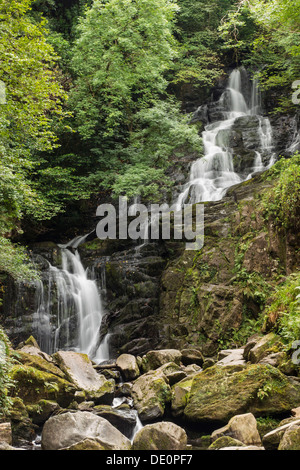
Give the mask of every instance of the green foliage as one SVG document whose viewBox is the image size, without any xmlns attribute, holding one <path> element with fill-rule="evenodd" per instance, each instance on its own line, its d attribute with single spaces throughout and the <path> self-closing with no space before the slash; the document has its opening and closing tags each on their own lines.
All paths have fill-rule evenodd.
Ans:
<svg viewBox="0 0 300 470">
<path fill-rule="evenodd" d="M 180 0 L 178 3 L 180 8 L 177 18 L 177 26 L 176 31 L 180 44 L 180 56 L 174 65 L 172 83 L 182 86 L 185 84 L 191 84 L 195 87 L 209 87 L 215 84 L 216 80 L 223 74 L 223 67 L 222 60 L 220 56 L 221 48 L 221 42 L 217 31 L 221 18 L 232 3 L 232 0 L 223 0 L 219 1 L 213 0 L 209 2 L 202 0 Z"/>
<path fill-rule="evenodd" d="M 9 274 L 18 281 L 34 281 L 39 278 L 38 274 L 35 268 L 32 264 L 30 260 L 29 256 L 25 248 L 19 245 L 14 244 L 8 239 L 0 236 L 0 270 Z"/>
<path fill-rule="evenodd" d="M 0 327 L 0 420 L 6 418 L 12 405 L 11 399 L 9 397 L 9 391 L 13 386 L 13 382 L 9 376 L 9 372 L 12 365 L 12 359 L 10 356 L 10 344 L 8 338 L 4 331 Z"/>
<path fill-rule="evenodd" d="M 227 50 L 233 50 L 236 60 L 242 59 L 254 69 L 262 87 L 267 90 L 279 90 L 277 101 L 274 105 L 274 112 L 283 111 L 290 111 L 293 106 L 292 99 L 292 83 L 299 79 L 300 67 L 299 57 L 300 53 L 300 17 L 299 0 L 238 0 L 225 17 L 219 29 Z"/>
<path fill-rule="evenodd" d="M 266 318 L 270 318 L 275 325 L 277 332 L 285 341 L 289 348 L 291 347 L 294 341 L 299 340 L 300 336 L 300 310 L 298 290 L 300 285 L 300 271 L 287 277 L 280 286 L 279 285 L 272 299 L 272 303 L 266 308 L 265 312 Z"/>
<path fill-rule="evenodd" d="M 0 169 L 2 177 L 0 183 L 0 268 L 17 278 L 24 278 L 28 275 L 30 280 L 33 275 L 35 269 L 24 262 L 28 260 L 25 254 L 19 247 L 15 246 L 7 239 L 13 231 L 16 233 L 21 231 L 20 222 L 26 212 L 30 213 L 35 217 L 38 212 L 42 213 L 43 201 L 36 191 L 32 182 L 32 175 L 39 162 L 32 155 L 38 152 L 52 149 L 56 147 L 56 137 L 52 127 L 52 116 L 62 119 L 64 115 L 63 105 L 66 95 L 56 78 L 55 66 L 57 58 L 52 47 L 47 42 L 46 38 L 47 32 L 44 21 L 35 22 L 30 18 L 31 0 L 2 0 L 0 4 L 0 32 L 1 36 L 0 51 L 1 58 L 0 67 L 0 79 L 5 85 L 5 102 L 0 105 Z"/>
<path fill-rule="evenodd" d="M 159 94 L 165 91 L 167 84 L 163 74 L 170 66 L 172 60 L 176 54 L 175 41 L 172 34 L 172 23 L 177 7 L 173 1 L 161 0 L 95 0 L 91 8 L 87 10 L 84 18 L 80 21 L 79 28 L 80 36 L 76 41 L 73 53 L 72 65 L 76 75 L 75 86 L 71 95 L 71 102 L 76 114 L 79 132 L 84 139 L 89 139 L 96 133 L 100 132 L 106 135 L 114 135 L 116 129 L 120 126 L 125 126 L 128 131 L 132 131 L 132 120 L 135 112 L 145 107 Z"/>
<path fill-rule="evenodd" d="M 299 231 L 300 227 L 300 154 L 296 153 L 291 159 L 280 159 L 270 171 L 270 178 L 278 178 L 274 188 L 266 193 L 263 199 L 262 204 L 266 220 L 271 220 L 278 228 L 291 229 Z"/>
</svg>

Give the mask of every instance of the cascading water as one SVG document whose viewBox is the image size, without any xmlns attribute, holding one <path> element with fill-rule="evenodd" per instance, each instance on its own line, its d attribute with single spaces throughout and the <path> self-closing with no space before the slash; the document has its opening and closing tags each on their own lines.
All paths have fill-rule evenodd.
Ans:
<svg viewBox="0 0 300 470">
<path fill-rule="evenodd" d="M 38 307 L 34 317 L 34 330 L 41 348 L 46 352 L 51 353 L 59 349 L 70 349 L 87 354 L 92 359 L 99 361 L 108 359 L 108 348 L 107 341 L 99 345 L 99 333 L 103 315 L 103 307 L 101 297 L 97 285 L 96 280 L 92 278 L 91 273 L 83 267 L 77 247 L 87 237 L 78 237 L 68 244 L 60 246 L 61 252 L 61 268 L 49 265 L 47 289 L 40 281 L 38 288 Z M 76 250 L 73 254 L 70 247 Z"/>
<path fill-rule="evenodd" d="M 257 81 L 253 80 L 251 97 L 248 105 L 243 92 L 242 73 L 241 69 L 236 69 L 230 75 L 227 88 L 220 98 L 219 104 L 224 109 L 223 114 L 224 119 L 207 125 L 202 135 L 204 148 L 204 156 L 192 164 L 189 181 L 184 187 L 176 202 L 178 210 L 185 204 L 191 204 L 206 201 L 218 201 L 223 198 L 228 188 L 250 178 L 255 172 L 265 170 L 274 163 L 274 156 L 272 150 L 272 129 L 269 119 L 261 115 L 261 100 L 259 88 Z M 255 116 L 259 122 L 257 130 L 259 141 L 259 145 L 255 152 L 255 156 L 249 172 L 245 174 L 241 174 L 235 171 L 233 157 L 234 151 L 228 143 L 228 138 L 237 120 L 249 116 Z M 263 163 L 267 157 L 267 164 Z"/>
</svg>

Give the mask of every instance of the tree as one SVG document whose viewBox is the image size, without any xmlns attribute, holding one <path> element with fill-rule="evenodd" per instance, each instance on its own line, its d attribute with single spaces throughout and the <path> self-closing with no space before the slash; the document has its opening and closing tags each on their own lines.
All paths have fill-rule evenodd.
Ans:
<svg viewBox="0 0 300 470">
<path fill-rule="evenodd" d="M 25 211 L 30 211 L 33 215 L 38 211 L 43 213 L 43 200 L 35 191 L 32 182 L 32 174 L 38 164 L 35 153 L 55 148 L 56 142 L 56 137 L 52 127 L 52 116 L 56 115 L 60 119 L 63 115 L 63 102 L 66 96 L 62 88 L 56 79 L 56 73 L 55 66 L 56 56 L 52 47 L 47 42 L 44 22 L 40 23 L 33 22 L 29 15 L 30 11 L 31 0 L 0 0 L 0 33 L 1 37 L 0 48 L 0 79 L 5 85 L 5 93 L 4 100 L 0 106 L 0 158 L 1 177 L 0 186 L 0 242 L 1 246 L 0 255 L 0 266 L 16 277 L 20 276 L 27 277 L 29 272 L 24 266 L 25 252 L 21 252 L 11 244 L 9 238 L 13 232 L 20 231 L 20 222 Z"/>
<path fill-rule="evenodd" d="M 177 5 L 171 0 L 95 0 L 92 6 L 86 13 L 79 26 L 80 36 L 74 46 L 73 68 L 76 75 L 75 86 L 71 96 L 71 102 L 76 114 L 78 129 L 84 139 L 88 139 L 100 132 L 104 136 L 115 135 L 118 129 L 122 128 L 124 132 L 131 132 L 134 113 L 153 102 L 154 98 L 165 92 L 167 84 L 164 73 L 170 66 L 176 54 L 176 44 L 171 32 Z"/>
</svg>

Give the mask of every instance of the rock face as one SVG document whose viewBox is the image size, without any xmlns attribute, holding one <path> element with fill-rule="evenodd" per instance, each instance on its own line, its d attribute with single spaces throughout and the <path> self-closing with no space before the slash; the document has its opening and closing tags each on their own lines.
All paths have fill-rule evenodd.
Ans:
<svg viewBox="0 0 300 470">
<path fill-rule="evenodd" d="M 93 446 L 98 446 L 98 449 L 105 450 L 128 450 L 132 447 L 130 441 L 115 428 L 105 419 L 88 412 L 83 412 L 79 411 L 74 413 L 65 413 L 61 415 L 50 418 L 44 425 L 42 436 L 42 448 L 45 450 L 55 450 L 71 448 L 75 446 L 79 447 L 80 443 L 87 449 L 87 440 L 91 440 Z"/>
<path fill-rule="evenodd" d="M 173 423 L 169 422 L 160 422 L 153 424 L 147 425 L 137 433 L 134 439 L 132 449 L 135 450 L 153 450 L 151 451 L 162 450 L 174 451 L 177 450 L 185 450 L 187 445 L 187 436 L 185 430 Z"/>
</svg>

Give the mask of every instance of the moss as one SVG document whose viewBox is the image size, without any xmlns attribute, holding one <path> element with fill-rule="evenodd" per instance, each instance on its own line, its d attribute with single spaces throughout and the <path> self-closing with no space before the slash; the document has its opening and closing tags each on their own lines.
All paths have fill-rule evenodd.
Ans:
<svg viewBox="0 0 300 470">
<path fill-rule="evenodd" d="M 17 396 L 21 398 L 25 404 L 32 404 L 36 403 L 42 399 L 53 400 L 57 402 L 63 406 L 67 406 L 72 400 L 76 389 L 72 384 L 57 376 L 47 372 L 45 372 L 30 366 L 20 365 L 14 365 L 11 371 L 11 376 L 15 383 L 13 394 L 13 396 Z"/>
</svg>

